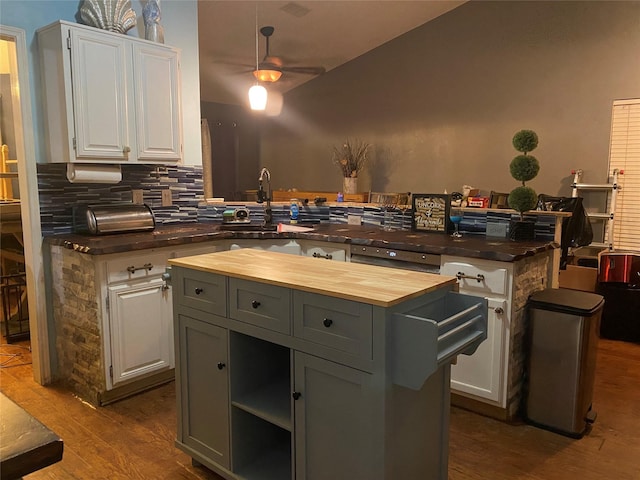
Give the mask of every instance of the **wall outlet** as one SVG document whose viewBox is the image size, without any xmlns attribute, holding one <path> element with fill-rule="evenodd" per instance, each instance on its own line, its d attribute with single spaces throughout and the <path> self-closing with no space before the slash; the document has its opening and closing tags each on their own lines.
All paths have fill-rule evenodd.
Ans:
<svg viewBox="0 0 640 480">
<path fill-rule="evenodd" d="M 348 224 L 351 225 L 361 225 L 362 223 L 362 217 L 359 215 L 348 215 L 347 218 Z"/>
<path fill-rule="evenodd" d="M 134 189 L 136 190 L 132 190 L 132 202 L 135 204 L 142 204 L 144 203 L 143 194 L 143 190 L 139 189 Z"/>
<path fill-rule="evenodd" d="M 165 189 L 167 190 L 162 190 L 162 206 L 171 206 L 172 204 L 172 193 L 170 189 Z"/>
<path fill-rule="evenodd" d="M 488 222 L 486 225 L 486 237 L 500 237 L 505 238 L 507 235 L 507 225 L 498 223 Z"/>
</svg>

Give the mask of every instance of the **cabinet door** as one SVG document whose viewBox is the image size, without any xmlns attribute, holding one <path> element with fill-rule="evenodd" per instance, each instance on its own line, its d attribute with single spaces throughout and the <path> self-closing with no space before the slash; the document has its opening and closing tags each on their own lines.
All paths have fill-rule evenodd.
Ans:
<svg viewBox="0 0 640 480">
<path fill-rule="evenodd" d="M 375 401 L 373 397 L 372 378 L 370 374 L 299 352 L 295 352 L 294 376 L 295 380 L 294 393 L 295 425 L 295 458 L 296 480 L 343 480 L 383 478 L 384 473 L 375 468 L 377 456 L 374 443 L 376 428 L 384 419 L 373 414 Z"/>
<path fill-rule="evenodd" d="M 172 308 L 170 294 L 164 287 L 164 282 L 159 276 L 148 281 L 137 284 L 122 284 L 108 287 L 111 337 L 112 369 L 113 386 L 162 370 L 174 367 L 174 359 L 172 325 Z"/>
<path fill-rule="evenodd" d="M 73 105 L 68 108 L 68 115 L 74 115 L 76 160 L 115 160 L 122 161 L 128 159 L 129 151 L 133 148 L 127 106 L 133 104 L 133 93 L 130 87 L 130 55 L 127 50 L 130 46 L 125 39 L 78 29 L 70 29 L 70 35 L 73 94 Z"/>
<path fill-rule="evenodd" d="M 228 469 L 230 464 L 229 459 L 229 388 L 227 368 L 228 356 L 228 337 L 227 330 L 180 314 L 177 318 L 178 325 L 179 361 L 177 379 L 178 411 L 178 440 L 212 461 Z"/>
<path fill-rule="evenodd" d="M 178 52 L 167 48 L 144 44 L 134 44 L 133 51 L 136 99 L 135 105 L 137 136 L 137 160 L 147 162 L 178 162 L 181 158 L 181 112 Z"/>
<path fill-rule="evenodd" d="M 504 396 L 504 381 L 506 372 L 505 349 L 508 321 L 506 301 L 488 299 L 488 307 L 487 338 L 471 356 L 461 355 L 457 356 L 457 364 L 451 366 L 451 386 L 452 390 L 469 394 L 498 403 L 502 407 L 506 406 L 506 400 Z"/>
</svg>

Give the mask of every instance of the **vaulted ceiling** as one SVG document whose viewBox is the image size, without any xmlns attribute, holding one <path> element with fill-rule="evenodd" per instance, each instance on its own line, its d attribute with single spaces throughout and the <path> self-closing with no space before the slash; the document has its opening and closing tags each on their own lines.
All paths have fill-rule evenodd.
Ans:
<svg viewBox="0 0 640 480">
<path fill-rule="evenodd" d="M 256 81 L 251 73 L 256 63 L 256 15 L 258 28 L 268 25 L 276 28 L 270 40 L 270 54 L 281 58 L 285 66 L 323 66 L 327 72 L 463 4 L 467 0 L 427 1 L 230 1 L 200 0 L 198 4 L 201 99 L 205 101 L 233 104 L 246 103 L 247 90 Z M 283 93 L 313 78 L 313 75 L 285 72 L 277 82 L 269 85 L 269 89 Z M 265 38 L 258 34 L 259 60 L 263 60 L 266 45 Z"/>
</svg>

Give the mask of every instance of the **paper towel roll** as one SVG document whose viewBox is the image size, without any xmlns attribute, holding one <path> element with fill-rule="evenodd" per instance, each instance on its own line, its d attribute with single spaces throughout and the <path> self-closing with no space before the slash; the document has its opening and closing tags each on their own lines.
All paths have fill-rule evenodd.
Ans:
<svg viewBox="0 0 640 480">
<path fill-rule="evenodd" d="M 76 164 L 69 163 L 67 166 L 67 178 L 70 183 L 107 183 L 112 184 L 119 183 L 122 179 L 121 169 L 119 165 L 98 165 Z"/>
</svg>

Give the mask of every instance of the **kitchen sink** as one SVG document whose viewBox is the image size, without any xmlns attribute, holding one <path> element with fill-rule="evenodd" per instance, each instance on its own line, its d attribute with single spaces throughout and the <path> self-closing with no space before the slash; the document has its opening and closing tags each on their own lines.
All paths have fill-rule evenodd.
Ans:
<svg viewBox="0 0 640 480">
<path fill-rule="evenodd" d="M 264 225 L 260 224 L 233 223 L 232 223 L 222 224 L 220 226 L 220 230 L 237 231 L 249 231 L 253 232 L 270 231 L 277 231 L 277 224 Z"/>
</svg>

